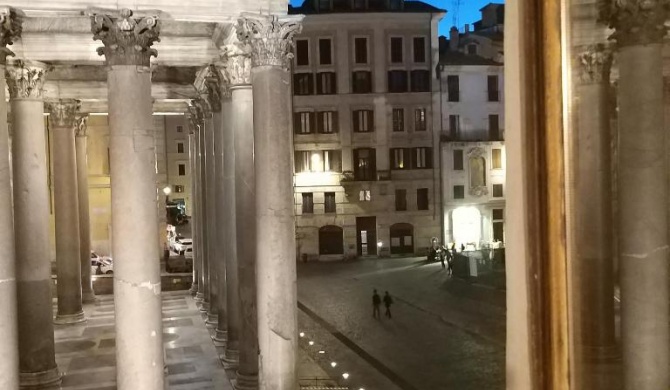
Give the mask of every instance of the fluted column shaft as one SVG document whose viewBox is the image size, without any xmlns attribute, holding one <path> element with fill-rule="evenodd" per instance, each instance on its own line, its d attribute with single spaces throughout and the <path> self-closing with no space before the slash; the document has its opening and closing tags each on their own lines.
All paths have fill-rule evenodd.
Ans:
<svg viewBox="0 0 670 390">
<path fill-rule="evenodd" d="M 202 174 L 202 163 L 201 142 L 204 123 L 199 121 L 197 125 L 197 129 L 194 135 L 194 150 L 195 154 L 194 161 L 194 167 L 195 175 L 193 179 L 195 183 L 194 203 L 197 217 L 194 223 L 195 234 L 194 237 L 194 242 L 197 248 L 194 259 L 197 264 L 197 268 L 199 272 L 197 283 L 198 287 L 196 299 L 201 302 L 204 298 L 204 276 L 205 272 L 204 268 L 204 257 L 205 255 L 203 233 L 202 229 L 203 225 L 203 221 Z"/>
<path fill-rule="evenodd" d="M 220 131 L 221 121 L 220 107 L 218 112 L 213 111 L 211 120 L 207 121 L 206 132 L 206 146 L 207 150 L 206 163 L 207 187 L 207 197 L 206 204 L 208 212 L 207 227 L 208 257 L 209 293 L 209 305 L 207 313 L 208 317 L 207 322 L 212 325 L 218 320 L 218 284 L 217 263 L 222 260 L 217 252 L 218 247 L 217 240 L 217 225 L 216 218 L 217 214 L 216 191 L 217 184 L 216 179 L 217 160 L 215 148 L 215 134 Z"/>
<path fill-rule="evenodd" d="M 208 207 L 208 197 L 209 193 L 208 188 L 208 182 L 207 167 L 208 163 L 207 142 L 206 142 L 208 130 L 211 130 L 211 119 L 205 119 L 199 133 L 200 178 L 201 188 L 200 192 L 201 206 L 201 217 L 199 229 L 201 233 L 201 244 L 202 277 L 203 288 L 202 303 L 200 310 L 206 313 L 209 309 L 210 293 L 209 256 L 209 238 L 208 234 L 209 228 L 209 219 L 211 219 L 210 210 Z"/>
<path fill-rule="evenodd" d="M 189 222 L 191 231 L 193 254 L 192 260 L 193 276 L 192 285 L 190 291 L 195 296 L 198 291 L 199 265 L 197 260 L 199 257 L 197 239 L 198 238 L 197 225 L 198 218 L 196 208 L 197 208 L 196 185 L 196 156 L 195 158 L 196 150 L 195 144 L 196 142 L 195 125 L 191 124 L 191 129 L 188 136 L 189 148 L 189 165 L 191 192 L 191 209 L 189 210 L 191 217 Z M 192 123 L 191 119 L 188 120 Z"/>
<path fill-rule="evenodd" d="M 89 199 L 88 173 L 87 162 L 87 116 L 79 117 L 75 140 L 76 154 L 78 201 L 80 241 L 81 284 L 82 290 L 82 300 L 86 303 L 94 302 L 95 298 L 92 284 L 91 261 L 90 222 Z"/>
</svg>

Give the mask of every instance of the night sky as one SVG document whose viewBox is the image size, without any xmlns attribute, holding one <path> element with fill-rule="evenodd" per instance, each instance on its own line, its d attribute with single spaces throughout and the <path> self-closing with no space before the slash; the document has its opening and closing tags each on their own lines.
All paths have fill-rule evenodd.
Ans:
<svg viewBox="0 0 670 390">
<path fill-rule="evenodd" d="M 464 24 L 469 23 L 471 24 L 480 19 L 480 14 L 479 9 L 489 3 L 504 3 L 504 1 L 498 0 L 460 0 L 461 5 L 457 16 L 459 29 L 463 30 Z M 433 5 L 439 8 L 447 9 L 447 14 L 442 20 L 440 24 L 440 35 L 448 35 L 448 30 L 454 23 L 454 13 L 453 11 L 456 0 L 422 0 L 425 2 Z M 302 4 L 303 0 L 290 0 L 291 4 L 295 6 Z"/>
</svg>

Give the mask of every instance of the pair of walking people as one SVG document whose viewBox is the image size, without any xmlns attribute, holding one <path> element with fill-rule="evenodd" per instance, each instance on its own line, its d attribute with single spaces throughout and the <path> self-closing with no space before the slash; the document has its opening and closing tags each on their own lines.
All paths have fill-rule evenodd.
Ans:
<svg viewBox="0 0 670 390">
<path fill-rule="evenodd" d="M 373 291 L 372 304 L 373 302 L 373 318 L 380 319 L 380 308 L 382 301 L 382 299 L 375 288 Z M 393 303 L 393 300 L 388 291 L 386 291 L 383 300 L 386 309 L 385 316 L 392 319 L 390 308 Z"/>
</svg>

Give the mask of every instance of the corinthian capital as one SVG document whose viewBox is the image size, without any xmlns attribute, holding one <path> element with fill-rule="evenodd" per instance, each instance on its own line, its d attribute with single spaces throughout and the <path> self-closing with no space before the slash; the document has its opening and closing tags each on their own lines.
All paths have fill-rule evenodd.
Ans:
<svg viewBox="0 0 670 390">
<path fill-rule="evenodd" d="M 138 17 L 133 17 L 133 11 L 126 9 L 122 9 L 117 17 L 106 14 L 94 13 L 91 17 L 91 25 L 94 40 L 101 40 L 104 46 L 97 48 L 97 54 L 105 56 L 108 65 L 127 65 L 150 66 L 150 56 L 157 56 L 157 50 L 150 47 L 159 40 L 160 21 L 157 15 Z"/>
<path fill-rule="evenodd" d="M 225 83 L 220 72 L 214 64 L 208 64 L 197 72 L 194 84 L 195 89 L 202 98 L 207 99 L 208 105 L 213 112 L 220 112 L 221 108 L 222 90 L 225 86 Z"/>
<path fill-rule="evenodd" d="M 237 31 L 240 42 L 247 43 L 251 48 L 251 62 L 253 67 L 262 66 L 268 66 L 285 67 L 292 57 L 292 48 L 294 44 L 294 36 L 302 31 L 302 25 L 300 22 L 301 18 L 287 17 L 280 20 L 277 16 L 271 15 L 244 15 L 238 21 L 238 27 Z"/>
<path fill-rule="evenodd" d="M 88 114 L 79 114 L 76 118 L 75 128 L 76 136 L 79 137 L 86 137 L 88 134 L 88 128 L 87 123 L 89 118 Z"/>
<path fill-rule="evenodd" d="M 46 102 L 45 106 L 50 115 L 49 120 L 53 123 L 54 127 L 74 129 L 76 125 L 77 115 L 81 105 L 79 100 L 73 99 L 61 99 L 57 100 L 51 100 Z"/>
<path fill-rule="evenodd" d="M 609 79 L 612 62 L 612 54 L 610 49 L 604 44 L 596 44 L 598 45 L 587 46 L 584 50 L 577 52 L 576 58 L 578 77 L 579 83 L 584 84 L 609 83 Z"/>
<path fill-rule="evenodd" d="M 661 43 L 668 29 L 663 25 L 670 15 L 670 0 L 603 0 L 599 2 L 600 14 L 600 20 L 616 31 L 609 38 L 615 40 L 619 46 L 641 45 L 652 43 Z"/>
<path fill-rule="evenodd" d="M 46 64 L 38 62 L 32 61 L 14 60 L 16 61 L 9 61 L 5 70 L 10 96 L 13 99 L 42 99 L 43 95 L 43 90 L 46 74 L 49 68 Z"/>
<path fill-rule="evenodd" d="M 5 65 L 7 56 L 14 56 L 13 52 L 6 47 L 13 44 L 14 39 L 20 37 L 22 30 L 22 26 L 24 14 L 19 10 L 9 7 L 0 7 L 0 65 Z"/>
</svg>

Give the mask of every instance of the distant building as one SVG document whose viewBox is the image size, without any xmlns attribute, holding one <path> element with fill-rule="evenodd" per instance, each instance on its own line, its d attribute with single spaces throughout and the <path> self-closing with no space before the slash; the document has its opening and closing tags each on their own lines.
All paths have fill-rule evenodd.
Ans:
<svg viewBox="0 0 670 390">
<path fill-rule="evenodd" d="M 505 173 L 504 108 L 502 48 L 503 35 L 502 20 L 505 6 L 498 4 L 490 4 L 482 9 L 482 20 L 474 24 L 475 30 L 471 32 L 468 26 L 462 34 L 455 28 L 451 28 L 449 40 L 441 36 L 440 64 L 439 68 L 442 136 L 440 149 L 444 232 L 444 241 L 477 248 L 499 241 L 504 243 L 505 209 Z"/>
<path fill-rule="evenodd" d="M 295 165 L 295 195 L 298 255 L 326 259 L 363 255 L 391 254 L 424 253 L 432 238 L 440 236 L 439 153 L 439 86 L 435 70 L 438 63 L 438 23 L 446 12 L 419 1 L 387 0 L 306 0 L 301 7 L 289 9 L 289 13 L 305 14 L 302 34 L 297 36 L 293 72 L 293 106 Z"/>
</svg>

